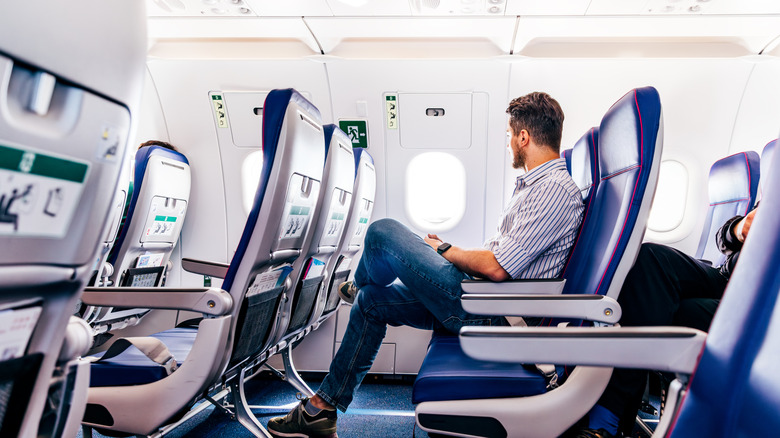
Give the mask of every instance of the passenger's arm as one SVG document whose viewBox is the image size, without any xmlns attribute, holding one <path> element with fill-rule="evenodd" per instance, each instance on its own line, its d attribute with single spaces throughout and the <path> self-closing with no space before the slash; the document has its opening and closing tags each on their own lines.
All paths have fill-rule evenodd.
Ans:
<svg viewBox="0 0 780 438">
<path fill-rule="evenodd" d="M 507 280 L 511 278 L 504 268 L 500 265 L 495 256 L 491 251 L 484 249 L 465 249 L 453 245 L 441 255 L 459 269 L 472 276 L 484 278 L 497 282 Z M 443 242 L 435 234 L 430 234 L 423 239 L 435 250 Z"/>
<path fill-rule="evenodd" d="M 741 250 L 744 240 L 747 236 L 757 209 L 754 209 L 745 216 L 736 216 L 728 220 L 716 233 L 716 241 L 720 251 L 726 255 L 730 255 Z"/>
</svg>

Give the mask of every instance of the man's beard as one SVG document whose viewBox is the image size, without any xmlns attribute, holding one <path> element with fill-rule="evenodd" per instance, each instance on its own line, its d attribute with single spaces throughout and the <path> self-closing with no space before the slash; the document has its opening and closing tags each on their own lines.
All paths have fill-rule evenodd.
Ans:
<svg viewBox="0 0 780 438">
<path fill-rule="evenodd" d="M 526 160 L 526 156 L 525 152 L 521 150 L 518 150 L 513 153 L 513 161 L 512 165 L 514 169 L 516 169 L 525 168 Z"/>
</svg>

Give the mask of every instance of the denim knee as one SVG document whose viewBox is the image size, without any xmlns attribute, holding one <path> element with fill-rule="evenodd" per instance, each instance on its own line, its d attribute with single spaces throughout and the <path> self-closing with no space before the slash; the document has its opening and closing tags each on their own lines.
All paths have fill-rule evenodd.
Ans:
<svg viewBox="0 0 780 438">
<path fill-rule="evenodd" d="M 365 238 L 365 244 L 368 245 L 376 241 L 385 242 L 398 237 L 398 233 L 404 226 L 396 220 L 389 218 L 382 218 L 372 223 L 367 230 Z"/>
<path fill-rule="evenodd" d="M 350 313 L 358 312 L 363 314 L 363 317 L 368 317 L 375 306 L 375 303 L 373 299 L 373 294 L 377 287 L 373 285 L 366 285 L 361 288 L 353 304 L 353 307 Z"/>
</svg>

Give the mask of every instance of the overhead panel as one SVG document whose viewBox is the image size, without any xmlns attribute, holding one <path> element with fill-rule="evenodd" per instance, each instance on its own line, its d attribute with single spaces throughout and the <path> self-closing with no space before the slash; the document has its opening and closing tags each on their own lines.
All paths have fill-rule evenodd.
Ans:
<svg viewBox="0 0 780 438">
<path fill-rule="evenodd" d="M 744 15 L 765 14 L 775 14 L 780 13 L 780 3 L 775 0 L 741 0 L 737 1 L 731 0 L 591 0 L 587 10 L 587 15 L 629 15 L 652 14 L 681 15 L 714 14 Z M 513 3 L 519 0 L 509 0 Z"/>
<path fill-rule="evenodd" d="M 181 17 L 190 16 L 204 17 L 209 16 L 244 16 L 248 17 L 257 15 L 245 0 L 146 0 L 147 11 L 147 15 L 151 17 L 177 16 Z"/>
<path fill-rule="evenodd" d="M 445 16 L 503 15 L 506 7 L 507 0 L 409 0 L 412 11 L 412 15 L 419 15 L 424 16 L 428 15 Z"/>
<path fill-rule="evenodd" d="M 326 0 L 297 0 L 293 1 L 267 0 L 244 0 L 259 16 L 293 16 L 297 17 L 308 16 L 331 16 L 332 12 Z"/>
<path fill-rule="evenodd" d="M 401 0 L 326 0 L 329 6 L 334 15 L 339 16 L 354 16 L 365 17 L 388 16 L 407 16 L 411 15 L 411 9 L 408 2 Z"/>
<path fill-rule="evenodd" d="M 518 15 L 522 16 L 533 15 L 584 15 L 588 9 L 591 0 L 563 0 L 549 1 L 527 0 L 507 0 L 506 15 Z"/>
<path fill-rule="evenodd" d="M 153 17 L 148 20 L 148 35 L 150 40 L 158 42 L 149 51 L 149 57 L 156 57 L 194 59 L 202 58 L 233 59 L 251 59 L 264 58 L 283 59 L 298 58 L 320 53 L 319 45 L 301 18 L 276 17 L 272 18 L 262 17 L 205 17 L 197 19 L 183 19 L 175 17 Z M 170 43 L 177 43 L 176 47 L 170 47 Z"/>
<path fill-rule="evenodd" d="M 455 17 L 373 18 L 335 18 L 307 18 L 306 22 L 320 43 L 325 54 L 349 57 L 393 57 L 406 58 L 451 57 L 455 58 L 496 56 L 509 53 L 515 28 L 516 17 L 475 17 L 471 18 Z"/>
<path fill-rule="evenodd" d="M 733 57 L 759 53 L 777 34 L 780 27 L 780 16 L 706 16 L 636 16 L 632 17 L 585 17 L 575 20 L 564 17 L 520 17 L 514 48 L 514 54 L 537 57 L 600 57 L 604 58 L 651 57 Z"/>
</svg>

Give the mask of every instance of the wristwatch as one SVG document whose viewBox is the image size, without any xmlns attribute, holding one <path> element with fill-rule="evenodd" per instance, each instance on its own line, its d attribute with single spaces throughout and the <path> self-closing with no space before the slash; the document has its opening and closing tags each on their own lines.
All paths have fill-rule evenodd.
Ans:
<svg viewBox="0 0 780 438">
<path fill-rule="evenodd" d="M 450 243 L 442 242 L 437 248 L 437 253 L 441 255 L 443 253 L 451 248 L 451 244 Z"/>
</svg>

